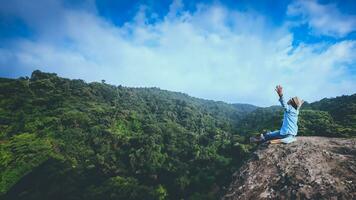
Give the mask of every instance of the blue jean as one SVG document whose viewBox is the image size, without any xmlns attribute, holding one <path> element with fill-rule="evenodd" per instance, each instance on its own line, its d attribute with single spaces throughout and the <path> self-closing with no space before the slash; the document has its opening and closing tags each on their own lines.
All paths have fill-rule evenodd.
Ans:
<svg viewBox="0 0 356 200">
<path fill-rule="evenodd" d="M 265 135 L 264 133 L 264 137 L 263 142 L 270 140 L 278 139 L 282 139 L 282 142 L 285 143 L 290 143 L 296 140 L 294 135 L 286 134 L 281 135 L 279 130 L 277 130 L 275 131 L 266 133 Z"/>
<path fill-rule="evenodd" d="M 282 139 L 287 137 L 290 135 L 281 135 L 279 130 L 278 130 L 271 132 L 266 132 L 268 133 L 264 134 L 264 141 L 276 139 Z"/>
</svg>

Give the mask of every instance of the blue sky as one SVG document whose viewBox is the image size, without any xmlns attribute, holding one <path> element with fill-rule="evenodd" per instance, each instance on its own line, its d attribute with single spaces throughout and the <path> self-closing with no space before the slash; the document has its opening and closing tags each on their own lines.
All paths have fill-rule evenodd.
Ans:
<svg viewBox="0 0 356 200">
<path fill-rule="evenodd" d="M 86 80 L 87 82 L 105 80 L 110 84 L 140 87 L 159 87 L 163 89 L 183 92 L 192 96 L 234 103 L 238 102 L 266 106 L 276 104 L 275 84 L 283 84 L 287 98 L 297 95 L 308 101 L 315 101 L 325 97 L 331 97 L 356 93 L 356 1 L 350 0 L 336 1 L 326 0 L 322 1 L 312 0 L 289 1 L 285 0 L 197 1 L 175 0 L 120 1 L 102 0 L 35 0 L 31 1 L 17 0 L 8 1 L 0 0 L 0 77 L 10 77 L 29 76 L 33 70 L 38 69 L 48 72 L 54 72 L 61 76 Z"/>
</svg>

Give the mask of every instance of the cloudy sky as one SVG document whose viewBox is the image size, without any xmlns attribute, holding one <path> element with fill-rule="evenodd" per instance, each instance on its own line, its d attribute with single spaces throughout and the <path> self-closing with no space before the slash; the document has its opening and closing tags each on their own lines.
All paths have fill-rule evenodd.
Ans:
<svg viewBox="0 0 356 200">
<path fill-rule="evenodd" d="M 192 96 L 234 103 L 238 102 L 266 106 L 276 104 L 275 84 L 284 85 L 286 98 L 297 95 L 308 101 L 314 101 L 326 97 L 332 97 L 356 93 L 356 0 L 328 1 L 247 0 L 237 1 L 150 0 L 146 1 L 100 0 L 0 0 L 0 77 L 10 77 L 29 76 L 33 70 L 38 69 L 48 72 L 54 72 L 63 77 L 83 79 L 88 82 L 105 80 L 110 84 L 139 87 L 154 87 L 187 93 Z"/>
</svg>

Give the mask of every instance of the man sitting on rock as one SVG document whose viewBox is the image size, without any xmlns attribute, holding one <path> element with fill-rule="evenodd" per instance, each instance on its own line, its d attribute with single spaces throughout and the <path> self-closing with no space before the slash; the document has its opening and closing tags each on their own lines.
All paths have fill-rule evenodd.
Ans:
<svg viewBox="0 0 356 200">
<path fill-rule="evenodd" d="M 252 137 L 250 138 L 250 142 L 255 142 L 260 143 L 268 141 L 273 144 L 278 143 L 290 143 L 296 140 L 295 137 L 297 134 L 298 128 L 297 121 L 298 123 L 298 118 L 299 110 L 304 101 L 297 97 L 294 97 L 289 100 L 286 105 L 284 100 L 283 93 L 283 88 L 279 85 L 277 85 L 275 90 L 279 96 L 279 100 L 284 110 L 284 114 L 282 126 L 280 130 L 278 130 L 271 132 L 264 133 L 257 137 Z"/>
</svg>

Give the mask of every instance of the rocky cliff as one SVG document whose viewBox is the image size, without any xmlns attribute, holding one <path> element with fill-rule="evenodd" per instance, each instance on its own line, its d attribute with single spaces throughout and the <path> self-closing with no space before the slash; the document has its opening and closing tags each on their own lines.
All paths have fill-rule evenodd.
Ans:
<svg viewBox="0 0 356 200">
<path fill-rule="evenodd" d="M 356 199 L 356 138 L 352 139 L 331 138 L 319 137 L 298 137 L 297 141 L 288 145 L 280 144 L 261 145 L 254 154 L 255 154 L 239 171 L 234 174 L 233 181 L 223 199 L 288 199 Z"/>
</svg>

